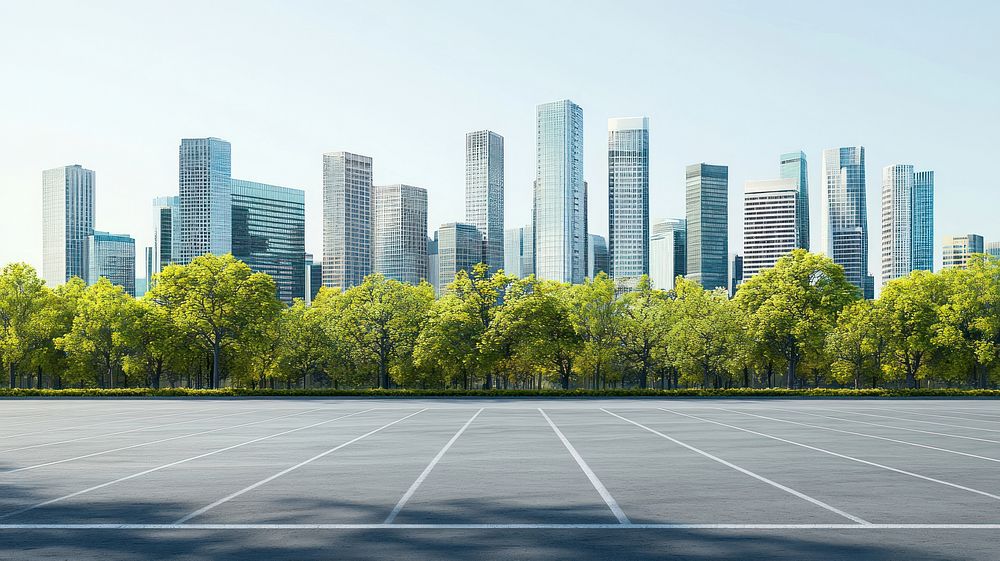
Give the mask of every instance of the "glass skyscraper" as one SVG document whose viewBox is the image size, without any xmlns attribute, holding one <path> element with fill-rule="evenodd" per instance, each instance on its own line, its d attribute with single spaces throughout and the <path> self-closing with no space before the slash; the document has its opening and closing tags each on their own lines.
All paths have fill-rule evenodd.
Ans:
<svg viewBox="0 0 1000 561">
<path fill-rule="evenodd" d="M 441 289 L 439 282 L 439 270 L 438 237 L 438 232 L 434 232 L 433 238 L 428 235 L 427 242 L 428 270 L 428 281 L 433 287 L 436 295 L 440 295 Z"/>
<path fill-rule="evenodd" d="M 153 244 L 149 261 L 147 265 L 147 279 L 152 283 L 153 275 L 158 274 L 167 266 L 179 260 L 179 249 L 181 237 L 180 200 L 176 195 L 171 197 L 158 197 L 153 200 L 153 217 L 154 223 Z"/>
<path fill-rule="evenodd" d="M 323 162 L 323 285 L 345 289 L 361 284 L 372 269 L 371 222 L 372 158 L 345 152 L 324 153 Z"/>
<path fill-rule="evenodd" d="M 799 247 L 798 213 L 801 208 L 799 204 L 800 183 L 797 178 L 775 180 L 751 181 L 745 182 L 744 199 L 744 249 L 742 257 L 742 280 L 749 280 L 761 270 L 774 267 L 778 259 Z"/>
<path fill-rule="evenodd" d="M 934 171 L 922 171 L 914 173 L 914 178 L 912 226 L 912 246 L 913 254 L 912 265 L 914 270 L 921 270 L 932 271 L 934 263 L 933 257 L 934 249 L 934 202 L 935 198 Z"/>
<path fill-rule="evenodd" d="M 197 256 L 207 253 L 220 255 L 232 252 L 231 153 L 230 142 L 211 137 L 194 139 L 182 139 L 179 151 L 179 200 L 181 221 L 179 254 L 176 261 L 182 264 L 188 263 Z"/>
<path fill-rule="evenodd" d="M 803 151 L 781 154 L 780 159 L 780 179 L 792 179 L 796 181 L 797 192 L 796 203 L 796 248 L 809 250 L 810 246 L 809 194 L 808 187 L 808 166 L 806 156 Z"/>
<path fill-rule="evenodd" d="M 595 234 L 589 234 L 588 261 L 587 277 L 592 279 L 602 272 L 610 275 L 610 256 L 606 239 L 603 236 Z M 627 278 L 635 278 L 633 277 L 624 277 Z"/>
<path fill-rule="evenodd" d="M 729 273 L 728 216 L 728 166 L 700 164 L 686 166 L 686 213 L 687 257 L 686 276 L 710 290 L 720 287 L 728 287 L 730 283 Z"/>
<path fill-rule="evenodd" d="M 305 298 L 305 270 L 303 266 L 305 251 L 304 191 L 295 189 L 236 179 L 232 179 L 231 208 L 232 223 L 231 240 L 233 256 L 247 263 L 253 271 L 267 273 L 273 278 L 277 286 L 277 295 L 284 303 L 291 303 L 294 298 Z"/>
<path fill-rule="evenodd" d="M 427 191 L 423 188 L 400 184 L 373 187 L 373 270 L 387 278 L 415 285 L 428 279 L 427 240 Z"/>
<path fill-rule="evenodd" d="M 861 290 L 865 298 L 874 298 L 874 284 L 868 268 L 868 234 L 864 146 L 855 146 L 824 150 L 822 165 L 822 250 L 844 269 L 847 280 Z"/>
<path fill-rule="evenodd" d="M 483 235 L 486 245 L 485 262 L 493 272 L 504 267 L 504 152 L 503 137 L 496 133 L 486 130 L 466 133 L 465 153 L 466 157 L 465 177 L 466 193 L 466 222 L 475 225 Z"/>
<path fill-rule="evenodd" d="M 882 284 L 907 275 L 914 270 L 933 270 L 934 175 L 932 171 L 914 173 L 914 166 L 906 164 L 895 164 L 884 168 L 882 178 L 882 229 L 881 246 Z"/>
<path fill-rule="evenodd" d="M 470 273 L 476 264 L 483 262 L 483 251 L 484 247 L 482 235 L 473 224 L 453 223 L 442 224 L 436 235 L 438 258 L 438 291 L 443 292 L 454 279 L 458 272 L 464 270 Z"/>
<path fill-rule="evenodd" d="M 126 293 L 132 296 L 136 296 L 135 262 L 135 245 L 134 240 L 131 236 L 124 234 L 113 234 L 106 232 L 96 231 L 87 238 L 85 251 L 86 263 L 86 273 L 83 278 L 88 285 L 95 284 L 102 277 L 107 279 L 113 284 L 123 287 Z"/>
<path fill-rule="evenodd" d="M 562 100 L 537 106 L 536 153 L 536 180 L 534 186 L 533 217 L 533 237 L 534 273 L 541 279 L 580 284 L 585 277 L 587 262 L 587 225 L 586 188 L 583 172 L 583 122 L 582 109 L 572 101 Z"/>
<path fill-rule="evenodd" d="M 650 269 L 649 278 L 653 288 L 664 290 L 670 290 L 674 288 L 676 277 L 686 275 L 686 221 L 682 219 L 667 219 L 651 225 L 650 255 Z"/>
<path fill-rule="evenodd" d="M 649 244 L 650 240 L 649 207 L 649 126 L 647 117 L 613 118 L 608 120 L 608 181 L 609 203 L 609 230 L 608 245 L 610 268 L 606 272 L 615 279 L 635 279 L 649 273 Z"/>
<path fill-rule="evenodd" d="M 42 276 L 50 287 L 61 285 L 74 276 L 86 280 L 87 266 L 85 258 L 87 238 L 94 233 L 95 191 L 95 173 L 76 164 L 42 171 L 42 243 L 43 249 Z"/>
</svg>

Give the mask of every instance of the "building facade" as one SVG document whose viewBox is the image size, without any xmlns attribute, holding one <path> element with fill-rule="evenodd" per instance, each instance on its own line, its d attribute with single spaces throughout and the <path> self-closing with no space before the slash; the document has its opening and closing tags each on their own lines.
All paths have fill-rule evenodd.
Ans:
<svg viewBox="0 0 1000 561">
<path fill-rule="evenodd" d="M 483 262 L 484 245 L 482 235 L 474 225 L 454 222 L 441 225 L 436 234 L 438 265 L 438 278 L 437 287 L 439 292 L 444 292 L 454 279 L 458 272 L 464 270 L 470 274 L 476 264 Z"/>
<path fill-rule="evenodd" d="M 881 279 L 882 284 L 907 275 L 914 270 L 933 270 L 933 172 L 914 172 L 914 166 L 907 164 L 895 164 L 883 168 L 882 178 Z"/>
<path fill-rule="evenodd" d="M 151 280 L 167 266 L 179 260 L 181 233 L 180 202 L 178 195 L 168 197 L 158 197 L 153 200 L 153 218 L 154 224 L 153 243 L 147 265 L 147 279 Z"/>
<path fill-rule="evenodd" d="M 686 276 L 710 290 L 720 287 L 726 288 L 730 285 L 728 258 L 729 253 L 728 236 L 728 166 L 701 164 L 687 165 L 686 172 L 686 215 L 687 257 Z"/>
<path fill-rule="evenodd" d="M 372 161 L 370 157 L 344 152 L 331 152 L 323 156 L 323 285 L 345 289 L 361 284 L 372 269 L 371 220 Z"/>
<path fill-rule="evenodd" d="M 387 278 L 416 285 L 428 278 L 427 245 L 427 191 L 419 187 L 398 184 L 373 187 L 373 270 Z"/>
<path fill-rule="evenodd" d="M 970 257 L 974 254 L 979 254 L 984 253 L 985 249 L 983 236 L 976 234 L 964 234 L 966 235 L 949 236 L 945 237 L 942 249 L 943 263 L 943 268 L 966 268 Z"/>
<path fill-rule="evenodd" d="M 913 252 L 912 265 L 915 270 L 933 271 L 934 265 L 934 228 L 935 214 L 934 210 L 935 202 L 934 171 L 921 171 L 914 174 L 914 183 L 912 221 L 912 248 Z"/>
<path fill-rule="evenodd" d="M 796 203 L 796 248 L 810 249 L 809 193 L 808 188 L 808 166 L 806 156 L 803 151 L 781 154 L 780 159 L 780 179 L 791 179 L 796 181 L 797 194 Z"/>
<path fill-rule="evenodd" d="M 50 287 L 61 285 L 74 276 L 86 280 L 87 266 L 85 255 L 87 238 L 94 233 L 95 191 L 95 172 L 78 165 L 70 165 L 42 171 L 42 245 L 43 249 L 42 276 Z"/>
<path fill-rule="evenodd" d="M 131 236 L 124 234 L 112 234 L 107 232 L 95 231 L 92 235 L 88 236 L 85 250 L 86 264 L 86 274 L 83 278 L 88 285 L 94 284 L 101 278 L 105 278 L 113 284 L 123 287 L 124 291 L 134 297 L 136 296 L 135 257 L 135 245 L 134 240 Z"/>
<path fill-rule="evenodd" d="M 233 256 L 247 263 L 253 271 L 267 273 L 275 280 L 278 298 L 289 305 L 294 298 L 305 298 L 305 235 L 304 190 L 294 189 L 232 178 L 231 243 Z"/>
<path fill-rule="evenodd" d="M 610 255 L 606 239 L 603 236 L 595 234 L 589 234 L 588 261 L 587 277 L 591 279 L 595 278 L 601 271 L 610 276 Z M 626 277 L 625 278 L 633 279 L 636 277 Z"/>
<path fill-rule="evenodd" d="M 610 262 L 608 274 L 616 279 L 635 279 L 649 273 L 649 245 L 650 241 L 649 204 L 649 126 L 647 117 L 615 118 L 608 120 L 608 168 L 609 224 L 608 247 Z"/>
<path fill-rule="evenodd" d="M 865 166 L 865 154 L 863 145 L 824 150 L 822 165 L 822 246 L 825 253 L 844 268 L 846 279 L 860 289 L 865 298 L 874 298 L 874 282 L 868 267 L 868 237 Z"/>
<path fill-rule="evenodd" d="M 179 254 L 176 261 L 182 264 L 188 263 L 196 257 L 206 253 L 221 255 L 232 252 L 231 153 L 230 142 L 217 138 L 211 138 L 182 139 L 179 149 L 179 200 L 181 222 Z"/>
<path fill-rule="evenodd" d="M 799 226 L 798 213 L 800 209 L 799 200 L 799 179 L 784 179 L 746 182 L 744 193 L 744 249 L 742 257 L 742 280 L 749 280 L 761 270 L 774 267 L 778 259 L 799 247 Z"/>
<path fill-rule="evenodd" d="M 667 219 L 651 225 L 650 255 L 650 271 L 649 276 L 652 287 L 661 290 L 670 290 L 674 288 L 676 277 L 686 275 L 686 221 L 682 219 Z"/>
<path fill-rule="evenodd" d="M 587 257 L 587 225 L 586 190 L 583 167 L 583 122 L 582 109 L 572 101 L 564 100 L 537 106 L 536 153 L 536 178 L 534 186 L 533 217 L 533 241 L 534 273 L 541 279 L 572 283 L 581 283 L 586 275 Z"/>
<path fill-rule="evenodd" d="M 1000 258 L 1000 241 L 995 241 L 991 242 L 986 242 L 984 248 L 984 252 L 989 255 L 993 257 Z"/>
<path fill-rule="evenodd" d="M 504 267 L 504 150 L 503 137 L 496 133 L 486 130 L 466 133 L 465 153 L 466 157 L 465 177 L 466 185 L 466 222 L 475 225 L 483 235 L 486 246 L 485 262 L 493 272 Z"/>
</svg>

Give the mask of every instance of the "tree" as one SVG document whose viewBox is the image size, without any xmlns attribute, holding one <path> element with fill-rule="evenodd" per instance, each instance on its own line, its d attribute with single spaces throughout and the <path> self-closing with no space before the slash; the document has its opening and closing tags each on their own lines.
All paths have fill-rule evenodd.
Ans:
<svg viewBox="0 0 1000 561">
<path fill-rule="evenodd" d="M 939 309 L 947 300 L 946 285 L 939 276 L 926 271 L 914 271 L 908 276 L 891 281 L 884 287 L 876 305 L 885 321 L 885 329 L 891 335 L 888 348 L 890 370 L 902 373 L 907 388 L 918 388 L 918 379 L 926 368 L 928 360 L 936 350 L 935 337 L 939 322 Z"/>
<path fill-rule="evenodd" d="M 640 280 L 636 289 L 624 295 L 622 304 L 622 322 L 619 330 L 621 350 L 626 361 L 636 369 L 639 375 L 639 386 L 644 389 L 648 387 L 649 374 L 655 369 L 654 359 L 658 356 L 656 350 L 664 345 L 665 338 L 669 332 L 671 320 L 666 313 L 666 293 L 655 290 L 651 287 L 648 277 L 644 275 Z"/>
<path fill-rule="evenodd" d="M 729 299 L 724 289 L 707 291 L 696 281 L 678 278 L 675 286 L 674 321 L 667 335 L 667 344 L 682 374 L 690 381 L 700 383 L 702 387 L 719 386 L 727 363 L 726 353 L 733 326 L 731 309 L 728 305 Z"/>
<path fill-rule="evenodd" d="M 39 315 L 50 301 L 49 292 L 33 267 L 24 263 L 14 263 L 6 266 L 0 272 L 0 356 L 8 368 L 9 387 L 16 387 L 18 367 L 27 360 L 36 349 L 48 340 L 45 327 L 39 320 Z"/>
<path fill-rule="evenodd" d="M 750 337 L 762 346 L 762 350 L 782 359 L 787 367 L 787 387 L 793 387 L 800 363 L 810 354 L 821 354 L 828 333 L 835 327 L 836 316 L 844 307 L 858 298 L 858 290 L 847 281 L 842 268 L 827 257 L 798 249 L 778 260 L 773 268 L 763 270 L 741 285 L 735 297 L 736 304 L 744 312 Z"/>
<path fill-rule="evenodd" d="M 1000 259 L 984 255 L 976 255 L 971 258 L 966 269 L 946 269 L 940 273 L 949 298 L 939 307 L 939 322 L 934 342 L 939 348 L 946 349 L 953 358 L 967 369 L 966 378 L 973 387 L 986 388 L 990 386 L 990 371 L 1000 371 Z"/>
<path fill-rule="evenodd" d="M 84 379 L 91 374 L 100 388 L 115 387 L 114 374 L 121 369 L 122 362 L 129 348 L 127 334 L 128 326 L 136 321 L 136 308 L 134 299 L 126 293 L 121 286 L 114 285 L 104 277 L 86 289 L 80 302 L 70 332 L 56 340 L 56 346 L 65 352 L 74 372 Z M 127 387 L 127 378 L 122 384 Z"/>
<path fill-rule="evenodd" d="M 585 280 L 583 284 L 571 286 L 568 290 L 569 318 L 582 341 L 578 362 L 582 368 L 592 379 L 595 390 L 604 385 L 612 363 L 623 348 L 621 342 L 623 338 L 631 342 L 630 336 L 623 332 L 625 307 L 622 301 L 616 297 L 615 284 L 603 271 L 594 278 Z"/>
<path fill-rule="evenodd" d="M 296 299 L 291 306 L 283 310 L 280 322 L 278 355 L 277 359 L 278 371 L 285 380 L 287 385 L 299 380 L 305 380 L 311 387 L 315 375 L 322 372 L 337 343 L 329 339 L 321 323 L 321 307 L 307 307 L 302 300 Z"/>
<path fill-rule="evenodd" d="M 855 389 L 863 387 L 867 378 L 873 388 L 878 386 L 888 340 L 886 336 L 885 321 L 880 316 L 881 308 L 875 306 L 874 302 L 867 300 L 861 300 L 846 306 L 839 316 L 837 326 L 828 336 L 827 349 L 832 362 L 831 366 L 835 380 L 844 383 L 851 383 Z"/>
<path fill-rule="evenodd" d="M 212 370 L 211 387 L 218 388 L 221 382 L 223 353 L 243 337 L 252 334 L 253 330 L 275 320 L 281 307 L 276 295 L 276 285 L 269 275 L 262 273 L 253 273 L 247 265 L 229 254 L 221 256 L 206 254 L 196 258 L 188 265 L 169 265 L 159 275 L 150 296 L 153 301 L 167 309 L 178 328 L 187 334 L 212 356 Z"/>
</svg>

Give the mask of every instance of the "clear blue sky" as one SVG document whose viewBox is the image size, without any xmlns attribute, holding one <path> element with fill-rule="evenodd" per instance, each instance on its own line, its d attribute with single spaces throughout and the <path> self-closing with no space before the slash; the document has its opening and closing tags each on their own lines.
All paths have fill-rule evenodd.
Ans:
<svg viewBox="0 0 1000 561">
<path fill-rule="evenodd" d="M 534 166 L 534 113 L 537 103 L 569 97 L 583 107 L 591 231 L 607 231 L 606 119 L 647 114 L 651 119 L 651 214 L 654 219 L 684 215 L 684 165 L 702 161 L 730 166 L 731 251 L 742 245 L 742 192 L 744 180 L 776 178 L 779 153 L 801 149 L 809 156 L 814 245 L 818 242 L 821 149 L 854 144 L 866 145 L 873 273 L 878 273 L 881 167 L 901 162 L 937 172 L 936 254 L 943 235 L 973 231 L 999 241 L 997 158 L 1000 123 L 1000 33 L 1000 4 L 986 1 L 698 2 L 547 1 L 513 2 L 254 2 L 144 2 L 6 2 L 0 5 L 0 262 L 22 260 L 41 266 L 41 170 L 77 162 L 97 172 L 97 228 L 135 235 L 138 254 L 151 240 L 151 198 L 177 192 L 177 147 L 181 137 L 219 136 L 233 142 L 233 176 L 306 189 L 308 252 L 321 253 L 321 153 L 344 149 L 373 156 L 375 183 L 407 183 L 428 188 L 431 227 L 464 217 L 463 133 L 487 127 L 506 137 L 506 226 L 528 223 Z"/>
</svg>

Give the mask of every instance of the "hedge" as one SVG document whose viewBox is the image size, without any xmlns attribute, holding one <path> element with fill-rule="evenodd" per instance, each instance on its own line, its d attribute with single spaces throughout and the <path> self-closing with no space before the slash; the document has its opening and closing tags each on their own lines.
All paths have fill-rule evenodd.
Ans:
<svg viewBox="0 0 1000 561">
<path fill-rule="evenodd" d="M 899 389 L 881 388 L 856 390 L 852 389 L 819 388 L 807 389 L 757 388 L 659 390 L 655 389 L 609 389 L 605 390 L 571 389 L 518 390 L 390 389 L 302 389 L 279 390 L 234 388 L 210 389 L 170 388 L 166 389 L 134 388 L 99 389 L 95 388 L 73 389 L 6 389 L 0 389 L 0 398 L 33 397 L 293 397 L 376 397 L 399 398 L 440 397 L 558 397 L 562 398 L 613 397 L 717 397 L 740 398 L 775 397 L 886 398 L 935 397 L 967 397 L 1000 398 L 1000 390 L 943 388 L 939 389 Z"/>
</svg>

